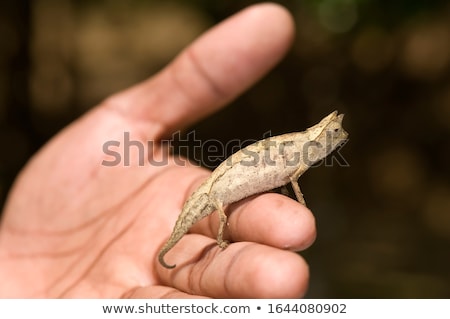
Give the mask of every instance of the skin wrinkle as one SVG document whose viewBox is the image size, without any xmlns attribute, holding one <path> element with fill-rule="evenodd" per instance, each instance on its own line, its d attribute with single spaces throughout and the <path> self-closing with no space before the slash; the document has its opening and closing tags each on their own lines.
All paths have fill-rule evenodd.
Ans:
<svg viewBox="0 0 450 319">
<path fill-rule="evenodd" d="M 172 291 L 168 291 L 161 295 L 160 296 L 161 299 L 165 299 L 168 298 L 173 299 L 171 298 L 176 298 L 177 294 L 175 291 L 171 290 Z"/>
<path fill-rule="evenodd" d="M 175 64 L 174 62 L 174 67 L 168 70 L 168 74 L 169 74 L 175 87 L 174 91 L 181 93 L 184 98 L 185 98 L 187 106 L 188 105 L 195 105 L 201 103 L 201 101 L 197 101 L 191 94 L 189 94 L 190 91 L 186 89 L 184 84 L 188 84 L 183 81 L 179 79 L 178 72 L 177 73 L 178 68 L 175 66 L 179 66 L 176 63 L 180 64 L 177 60 Z M 166 125 L 170 127 L 170 125 L 166 124 Z"/>
<path fill-rule="evenodd" d="M 202 290 L 200 287 L 201 285 L 205 270 L 205 267 L 201 267 L 202 269 L 199 271 L 197 271 L 200 275 L 196 281 L 196 271 L 194 271 L 200 267 L 194 265 L 193 266 L 189 268 L 188 283 L 188 287 L 190 292 L 195 293 Z M 197 281 L 198 285 L 196 287 L 195 284 Z"/>
<path fill-rule="evenodd" d="M 245 251 L 249 246 L 253 246 L 250 243 L 238 250 L 229 261 L 228 264 L 228 270 L 225 274 L 224 281 L 224 291 L 226 292 L 226 296 L 230 296 L 234 295 L 231 290 L 229 286 L 233 286 L 233 278 L 230 277 L 230 274 L 233 273 L 233 268 L 236 264 L 240 257 Z"/>
<path fill-rule="evenodd" d="M 118 297 L 120 298 L 118 299 L 131 299 L 134 294 L 138 292 L 136 291 L 141 287 L 132 287 L 132 288 L 126 291 Z"/>
<path fill-rule="evenodd" d="M 121 120 L 127 123 L 127 127 L 137 126 L 136 125 L 136 123 L 128 123 L 130 122 L 128 117 L 124 116 L 124 115 L 121 111 L 120 113 L 120 108 L 113 107 L 109 107 L 110 104 L 111 106 L 111 101 L 107 100 L 104 105 L 104 107 L 99 109 L 101 113 L 102 112 L 109 112 L 109 113 L 117 115 L 118 114 Z M 93 179 L 91 178 L 97 176 L 99 171 L 94 168 L 93 166 L 88 174 L 88 178 L 89 177 L 87 182 Z M 161 125 L 157 125 L 156 123 L 152 122 L 150 123 L 155 127 L 159 127 L 159 129 L 155 130 L 160 132 L 163 130 Z M 142 132 L 139 135 L 141 140 L 145 140 L 144 137 L 148 134 L 144 134 L 142 130 L 138 130 L 138 132 Z M 101 216 L 96 216 L 98 217 L 94 217 L 90 222 L 89 220 L 85 223 L 87 224 L 91 222 L 95 222 L 95 219 L 103 217 Z M 79 193 L 80 192 L 81 192 L 85 186 L 80 184 L 78 188 Z M 78 228 L 82 228 L 86 225 L 79 225 Z M 76 228 L 73 229 L 76 231 Z M 162 133 L 157 133 L 160 134 Z"/>
<path fill-rule="evenodd" d="M 167 172 L 165 169 L 164 171 L 160 171 L 152 175 L 140 185 L 133 190 L 135 191 L 129 192 L 129 195 L 119 202 L 97 214 L 92 218 L 83 223 L 76 226 L 68 229 L 55 231 L 51 232 L 41 231 L 24 231 L 22 232 L 18 229 L 7 225 L 3 228 L 12 235 L 23 236 L 26 234 L 30 235 L 56 236 L 67 235 L 77 232 L 95 224 L 101 219 L 108 217 L 115 212 L 118 213 L 120 208 L 127 202 L 131 199 L 135 197 L 146 188 L 148 184 L 152 182 L 155 178 L 162 174 Z M 167 168 L 175 168 L 175 165 Z"/>
<path fill-rule="evenodd" d="M 192 95 L 190 90 L 186 87 L 189 83 L 180 79 L 179 74 L 183 72 L 186 67 L 180 62 L 184 62 L 181 59 L 174 62 L 174 67 L 169 69 L 168 71 L 173 83 L 176 85 L 174 91 L 181 93 L 184 98 L 185 98 L 187 106 L 192 105 L 197 105 L 203 103 L 196 96 Z M 182 57 L 185 60 L 196 69 L 198 69 L 198 65 L 194 62 L 193 58 L 188 55 L 192 51 L 188 49 L 185 51 L 186 55 Z M 207 84 L 207 86 L 212 88 L 213 84 L 210 84 L 209 79 L 204 76 L 204 74 L 200 73 L 201 77 L 204 81 L 203 82 Z M 181 69 L 181 71 L 177 70 Z M 214 91 L 211 93 L 215 93 Z"/>
<path fill-rule="evenodd" d="M 109 211 L 114 209 L 116 207 L 114 206 L 99 214 L 94 217 L 88 220 L 84 223 L 71 228 L 59 231 L 50 232 L 46 231 L 37 231 L 21 230 L 17 228 L 12 227 L 8 225 L 5 226 L 4 229 L 7 232 L 12 236 L 16 236 L 20 237 L 28 235 L 37 235 L 50 237 L 49 236 L 55 237 L 60 236 L 70 235 L 84 229 L 97 223 L 97 221 L 109 215 Z M 118 203 L 119 208 L 122 203 Z"/>
<path fill-rule="evenodd" d="M 199 285 L 196 290 L 192 290 L 195 294 L 202 293 L 204 290 L 207 294 L 208 290 L 209 289 L 204 289 L 204 282 L 203 278 L 205 273 L 205 270 L 210 267 L 211 263 L 211 260 L 213 260 L 216 254 L 213 253 L 213 248 L 217 246 L 214 244 L 210 244 L 205 246 L 205 247 L 202 251 L 201 259 L 207 261 L 191 268 L 192 273 L 194 273 L 194 268 L 196 273 L 200 273 L 198 280 Z M 202 268 L 199 271 L 198 268 Z"/>
<path fill-rule="evenodd" d="M 17 260 L 28 258 L 37 259 L 55 259 L 64 258 L 74 254 L 78 251 L 87 246 L 85 242 L 69 250 L 58 252 L 50 253 L 52 252 L 40 252 L 28 254 L 26 253 L 21 254 L 9 253 L 7 256 Z M 89 240 L 85 241 L 89 243 Z"/>
<path fill-rule="evenodd" d="M 228 263 L 229 271 L 225 273 L 224 279 L 223 282 L 223 287 L 224 295 L 228 297 L 233 295 L 230 291 L 230 283 L 232 280 L 230 282 L 230 274 L 234 265 L 236 261 L 236 259 L 235 257 L 240 255 L 239 253 L 232 257 L 232 258 Z"/>
<path fill-rule="evenodd" d="M 91 265 L 94 265 L 101 257 L 106 250 L 110 247 L 120 238 L 122 234 L 126 233 L 138 219 L 136 218 L 131 218 L 129 224 L 124 227 L 117 235 L 113 237 L 109 243 L 106 243 L 100 251 L 97 257 L 92 260 Z M 147 185 L 151 180 L 164 173 L 167 173 L 167 171 L 162 171 L 154 175 L 134 191 L 134 193 L 130 195 L 132 197 L 137 196 L 138 193 L 144 191 Z M 61 293 L 60 297 L 64 296 L 69 290 L 91 270 L 91 267 L 88 266 L 83 274 L 78 278 L 74 278 L 74 283 L 65 290 L 65 292 Z M 120 212 L 120 207 L 125 205 L 129 201 L 125 198 L 122 202 L 117 204 L 118 207 L 111 207 L 112 211 Z M 75 269 L 75 265 L 79 263 L 84 256 L 80 256 L 66 268 L 70 269 Z M 93 232 L 91 237 L 86 240 L 86 243 L 89 244 L 98 234 L 97 232 Z M 48 288 L 49 289 L 56 286 L 60 280 L 58 277 Z M 68 274 L 64 271 L 60 277 L 64 277 Z M 177 168 L 176 166 L 172 166 L 171 169 Z"/>
<path fill-rule="evenodd" d="M 77 264 L 78 264 L 81 258 L 85 257 L 81 255 L 80 254 L 78 258 L 77 258 L 70 264 L 66 267 L 68 269 L 67 273 L 66 271 L 61 272 L 61 275 L 54 279 L 52 284 L 50 282 L 49 286 L 44 288 L 43 290 L 48 291 L 54 289 L 57 284 L 62 281 L 61 278 L 65 277 L 70 270 L 71 269 L 75 269 L 77 268 L 73 266 Z M 85 244 L 88 244 L 92 241 L 90 240 L 98 234 L 96 233 L 92 233 L 92 236 L 85 241 Z M 76 250 L 74 248 L 73 254 L 75 255 Z M 38 258 L 41 256 L 34 256 L 32 257 Z M 55 257 L 48 257 L 51 259 L 55 259 Z M 79 246 L 78 249 L 83 246 Z"/>
<path fill-rule="evenodd" d="M 96 264 L 103 256 L 113 244 L 117 242 L 119 238 L 127 232 L 138 219 L 131 219 L 130 223 L 124 227 L 121 231 L 116 234 L 116 236 L 112 237 L 110 241 L 106 243 L 89 265 L 86 268 L 84 272 L 82 272 L 78 278 L 75 277 L 72 283 L 64 290 L 59 294 L 57 298 L 63 298 L 69 291 L 83 280 L 83 278 L 87 278 L 87 276 Z M 85 256 L 80 256 L 81 258 Z M 75 262 L 78 263 L 78 260 Z M 69 268 L 72 269 L 74 268 Z"/>
<path fill-rule="evenodd" d="M 184 263 L 182 266 L 188 269 L 189 274 L 187 277 L 187 287 L 191 294 L 195 294 L 200 293 L 205 289 L 202 289 L 202 279 L 206 269 L 210 263 L 207 259 L 212 260 L 214 257 L 216 255 L 211 252 L 216 247 L 216 243 L 211 243 L 206 245 L 201 251 L 197 260 L 193 260 L 189 263 Z M 199 263 L 198 260 L 203 260 L 206 262 Z M 196 277 L 195 278 L 196 274 L 200 274 L 200 277 Z M 198 282 L 198 286 L 193 285 L 196 282 Z"/>
<path fill-rule="evenodd" d="M 186 56 L 195 68 L 195 73 L 200 75 L 205 81 L 212 90 L 208 90 L 215 95 L 214 99 L 217 100 L 222 101 L 226 100 L 229 95 L 224 91 L 219 86 L 208 73 L 200 62 L 201 60 L 197 58 L 193 48 L 189 47 L 186 52 Z"/>
<path fill-rule="evenodd" d="M 156 298 L 160 299 L 167 298 L 174 299 L 187 298 L 191 299 L 194 298 L 209 299 L 208 297 L 187 293 L 178 290 L 172 287 L 163 286 L 159 285 L 156 285 L 152 287 L 142 287 L 140 286 L 134 287 L 127 292 L 118 297 L 124 299 L 140 299 L 144 298 L 145 293 L 149 293 L 151 291 L 155 293 L 151 298 Z"/>
<path fill-rule="evenodd" d="M 178 75 L 183 73 L 187 68 L 187 67 L 183 65 L 183 58 L 196 71 L 192 73 L 194 74 L 200 75 L 201 83 L 205 83 L 209 89 L 204 90 L 209 94 L 204 93 L 201 97 L 207 96 L 207 100 L 214 100 L 216 105 L 222 105 L 228 98 L 229 94 L 220 89 L 219 87 L 213 79 L 205 70 L 198 61 L 198 59 L 192 49 L 193 48 L 187 48 L 179 60 L 175 60 L 172 67 L 167 70 L 168 74 L 172 80 L 174 87 L 173 91 L 180 93 L 185 97 L 186 101 L 185 109 L 191 109 L 191 106 L 205 104 L 199 97 L 191 94 L 192 90 L 185 86 L 190 84 L 189 82 L 181 80 Z M 168 129 L 167 131 L 171 131 L 181 128 L 178 120 L 173 123 L 167 123 L 167 119 L 165 124 Z M 185 124 L 183 126 L 190 123 L 190 120 Z M 200 112 L 200 110 L 196 110 L 196 112 Z M 210 101 L 205 103 L 210 104 Z M 166 119 L 160 119 L 161 121 Z"/>
<path fill-rule="evenodd" d="M 135 129 L 137 127 L 136 123 L 142 123 L 144 128 L 148 129 L 150 126 L 154 132 L 148 133 L 149 132 L 144 133 L 141 129 L 139 129 L 140 133 L 139 135 L 141 141 L 146 141 L 149 136 L 153 136 L 155 142 L 159 142 L 164 135 L 169 131 L 169 127 L 164 123 L 160 121 L 156 121 L 152 119 L 144 119 L 143 117 L 129 116 L 136 114 L 133 112 L 126 112 L 127 107 L 121 103 L 117 103 L 115 96 L 111 96 L 113 97 L 108 98 L 101 103 L 99 109 L 108 113 L 110 113 L 122 119 L 127 125 L 123 126 Z"/>
<path fill-rule="evenodd" d="M 66 267 L 67 271 L 62 272 L 60 276 L 56 278 L 55 279 L 47 288 L 48 292 L 49 291 L 53 289 L 56 289 L 57 284 L 63 281 L 62 278 L 63 278 L 69 273 L 71 269 L 75 269 L 77 268 L 73 266 L 79 263 L 78 262 L 85 256 L 79 255 L 78 254 L 78 258 L 77 258 L 70 264 Z M 88 243 L 91 241 L 87 240 L 86 243 Z M 94 237 L 94 233 L 93 236 L 91 237 Z"/>
</svg>

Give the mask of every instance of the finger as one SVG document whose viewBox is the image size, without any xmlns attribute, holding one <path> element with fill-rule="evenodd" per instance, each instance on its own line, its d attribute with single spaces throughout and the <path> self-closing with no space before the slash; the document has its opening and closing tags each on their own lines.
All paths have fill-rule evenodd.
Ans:
<svg viewBox="0 0 450 319">
<path fill-rule="evenodd" d="M 157 267 L 162 282 L 189 294 L 202 295 L 218 298 L 295 298 L 303 296 L 306 292 L 308 284 L 309 274 L 308 266 L 300 256 L 294 253 L 259 244 L 245 242 L 232 244 L 223 250 L 214 244 L 213 240 L 201 235 L 191 234 L 184 238 L 181 245 L 171 254 L 171 258 L 177 254 L 179 259 L 182 255 L 183 260 L 175 260 L 179 264 L 175 269 L 169 270 L 162 267 Z"/>
<path fill-rule="evenodd" d="M 274 4 L 259 4 L 250 7 L 224 21 L 207 32 L 181 53 L 169 66 L 152 78 L 107 100 L 104 104 L 131 118 L 157 123 L 168 133 L 187 125 L 215 111 L 226 103 L 233 99 L 259 79 L 278 62 L 287 50 L 293 38 L 293 22 L 289 13 L 281 6 Z"/>
<path fill-rule="evenodd" d="M 225 211 L 229 214 L 228 223 L 226 229 L 226 235 L 232 241 L 250 241 L 268 245 L 279 248 L 292 250 L 296 251 L 305 249 L 313 243 L 316 237 L 315 218 L 309 209 L 290 198 L 277 193 L 267 193 L 248 198 L 229 206 Z M 208 218 L 200 222 L 191 229 L 191 232 L 203 234 L 215 238 L 219 224 L 219 218 L 215 212 Z"/>
</svg>

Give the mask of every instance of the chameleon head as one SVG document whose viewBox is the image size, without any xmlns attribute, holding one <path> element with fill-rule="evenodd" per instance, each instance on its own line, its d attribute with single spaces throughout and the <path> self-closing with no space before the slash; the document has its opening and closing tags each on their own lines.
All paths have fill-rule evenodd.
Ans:
<svg viewBox="0 0 450 319">
<path fill-rule="evenodd" d="M 326 157 L 330 153 L 347 140 L 348 134 L 342 127 L 343 114 L 338 115 L 337 111 L 334 112 L 325 117 L 317 124 L 307 130 L 309 143 L 305 143 L 305 147 L 303 150 L 303 160 L 309 166 Z"/>
<path fill-rule="evenodd" d="M 319 139 L 320 140 L 325 142 L 323 145 L 330 149 L 333 150 L 347 140 L 348 134 L 342 126 L 342 122 L 345 114 L 337 114 L 337 110 L 331 114 L 330 120 L 326 126 Z"/>
</svg>

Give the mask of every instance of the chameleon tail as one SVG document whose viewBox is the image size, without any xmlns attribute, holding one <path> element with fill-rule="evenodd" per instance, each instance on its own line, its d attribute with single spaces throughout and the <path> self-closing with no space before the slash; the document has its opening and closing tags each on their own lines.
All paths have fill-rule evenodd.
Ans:
<svg viewBox="0 0 450 319">
<path fill-rule="evenodd" d="M 172 249 L 181 239 L 187 232 L 188 228 L 184 225 L 184 221 L 182 219 L 178 219 L 175 226 L 173 231 L 170 237 L 161 249 L 158 255 L 158 259 L 162 266 L 166 267 L 164 268 L 172 269 L 176 267 L 176 264 L 170 265 L 165 262 L 164 258 L 168 251 Z"/>
<path fill-rule="evenodd" d="M 208 215 L 214 211 L 215 207 L 209 201 L 208 195 L 205 193 L 201 193 L 199 196 L 193 197 L 189 200 L 185 204 L 181 213 L 175 225 L 170 237 L 166 243 L 159 252 L 158 259 L 163 267 L 170 269 L 176 268 L 176 264 L 170 265 L 165 262 L 164 257 L 168 251 L 172 249 L 181 239 L 188 231 L 190 227 L 200 219 Z"/>
<path fill-rule="evenodd" d="M 176 264 L 170 265 L 165 262 L 164 257 L 166 254 L 166 253 L 172 248 L 167 245 L 165 245 L 160 251 L 158 257 L 158 259 L 161 265 L 166 268 L 171 269 L 175 268 L 176 266 Z"/>
</svg>

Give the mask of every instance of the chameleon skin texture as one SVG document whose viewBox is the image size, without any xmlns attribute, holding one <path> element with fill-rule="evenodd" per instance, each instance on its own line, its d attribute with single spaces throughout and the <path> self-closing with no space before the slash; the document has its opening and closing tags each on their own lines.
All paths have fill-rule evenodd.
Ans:
<svg viewBox="0 0 450 319">
<path fill-rule="evenodd" d="M 227 219 L 223 207 L 255 194 L 261 193 L 291 183 L 295 194 L 300 203 L 305 204 L 297 179 L 310 167 L 325 157 L 347 140 L 348 134 L 342 127 L 343 114 L 338 115 L 336 110 L 315 125 L 302 132 L 295 132 L 267 138 L 254 143 L 238 151 L 222 162 L 187 200 L 177 220 L 170 237 L 160 251 L 158 257 L 159 262 L 166 268 L 173 268 L 177 265 L 168 265 L 164 259 L 165 254 L 184 236 L 195 223 L 217 210 L 219 214 L 220 223 L 217 238 L 217 244 L 224 249 L 228 244 L 223 238 L 223 232 Z"/>
</svg>

